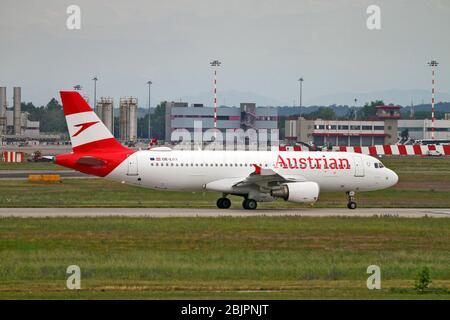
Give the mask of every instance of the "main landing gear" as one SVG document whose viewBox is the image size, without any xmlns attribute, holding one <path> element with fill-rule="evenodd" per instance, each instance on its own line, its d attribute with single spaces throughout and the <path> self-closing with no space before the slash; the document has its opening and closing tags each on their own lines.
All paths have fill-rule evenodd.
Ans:
<svg viewBox="0 0 450 320">
<path fill-rule="evenodd" d="M 220 209 L 226 209 L 230 208 L 231 204 L 231 201 L 224 195 L 223 197 L 218 199 L 216 203 L 217 207 Z M 244 199 L 244 201 L 242 203 L 243 208 L 247 210 L 253 210 L 257 208 L 257 201 L 252 199 Z"/>
<path fill-rule="evenodd" d="M 244 199 L 243 203 L 242 204 L 243 208 L 247 210 L 253 210 L 257 208 L 257 202 L 255 200 L 251 199 Z"/>
<path fill-rule="evenodd" d="M 347 195 L 348 201 L 347 205 L 348 209 L 356 209 L 357 205 L 355 201 L 355 193 L 354 191 L 350 191 L 346 193 Z"/>
<path fill-rule="evenodd" d="M 226 209 L 230 208 L 231 204 L 231 202 L 228 198 L 224 197 L 218 199 L 216 204 L 219 209 Z"/>
</svg>

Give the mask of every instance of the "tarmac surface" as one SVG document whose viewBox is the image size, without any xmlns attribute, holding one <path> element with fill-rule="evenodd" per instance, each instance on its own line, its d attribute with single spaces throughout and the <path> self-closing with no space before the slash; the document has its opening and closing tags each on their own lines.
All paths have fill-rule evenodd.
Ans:
<svg viewBox="0 0 450 320">
<path fill-rule="evenodd" d="M 0 208 L 0 217 L 90 217 L 124 216 L 125 217 L 221 217 L 225 216 L 240 217 L 265 216 L 301 216 L 316 217 L 335 216 L 358 217 L 388 216 L 410 218 L 428 217 L 441 218 L 450 218 L 450 208 L 444 209 L 420 208 L 363 208 L 352 210 L 341 208 L 311 208 L 289 209 L 257 209 L 252 211 L 240 209 L 195 209 L 191 208 L 187 209 L 181 208 Z"/>
</svg>

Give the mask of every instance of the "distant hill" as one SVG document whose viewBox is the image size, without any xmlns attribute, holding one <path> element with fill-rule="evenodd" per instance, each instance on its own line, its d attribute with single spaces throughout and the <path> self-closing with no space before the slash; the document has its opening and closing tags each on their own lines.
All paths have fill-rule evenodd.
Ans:
<svg viewBox="0 0 450 320">
<path fill-rule="evenodd" d="M 278 115 L 281 116 L 290 116 L 302 114 L 308 114 L 316 111 L 321 107 L 328 107 L 332 109 L 338 117 L 342 117 L 346 115 L 347 115 L 351 108 L 352 107 L 346 106 L 338 106 L 334 105 L 332 106 L 320 106 L 298 107 L 290 107 L 288 106 L 278 107 Z"/>
<path fill-rule="evenodd" d="M 282 107 L 278 107 L 278 116 L 291 116 L 303 114 L 308 114 L 317 111 L 321 107 L 328 107 L 332 109 L 335 113 L 337 117 L 343 117 L 347 115 L 351 109 L 355 108 L 352 106 L 333 105 L 329 106 L 323 106 L 297 107 L 290 107 L 286 106 Z M 450 102 L 441 102 L 435 104 L 435 112 L 450 113 Z M 421 104 L 414 106 L 414 112 L 430 112 L 431 117 L 431 104 Z M 410 114 L 411 106 L 406 106 L 402 108 L 401 112 L 403 115 Z M 357 108 L 361 107 L 356 107 Z"/>
<path fill-rule="evenodd" d="M 443 102 L 435 104 L 435 108 L 436 112 L 439 112 L 450 113 L 450 102 Z M 417 112 L 431 112 L 431 104 L 419 104 L 421 105 L 414 106 L 414 111 Z M 405 111 L 410 112 L 411 107 L 409 106 L 407 106 L 403 108 Z"/>
<path fill-rule="evenodd" d="M 384 90 L 360 93 L 356 92 L 344 92 L 324 95 L 308 100 L 308 104 L 313 105 L 344 105 L 348 104 L 353 105 L 355 97 L 358 101 L 358 105 L 363 105 L 367 102 L 378 100 L 382 100 L 388 104 L 392 103 L 393 104 L 406 106 L 411 104 L 412 101 L 415 104 L 422 104 L 431 100 L 431 90 L 414 89 L 408 90 L 392 89 L 390 90 Z M 450 101 L 450 93 L 442 92 L 436 91 L 436 101 Z"/>
<path fill-rule="evenodd" d="M 238 106 L 244 102 L 251 102 L 255 103 L 259 106 L 278 106 L 283 104 L 281 102 L 275 99 L 252 92 L 248 92 L 233 90 L 228 90 L 224 91 L 218 91 L 218 105 L 234 106 Z M 195 103 L 201 103 L 207 106 L 213 106 L 212 96 L 213 98 L 212 92 L 203 92 L 198 94 L 194 95 L 185 96 L 181 97 L 182 101 L 190 102 L 188 104 Z"/>
</svg>

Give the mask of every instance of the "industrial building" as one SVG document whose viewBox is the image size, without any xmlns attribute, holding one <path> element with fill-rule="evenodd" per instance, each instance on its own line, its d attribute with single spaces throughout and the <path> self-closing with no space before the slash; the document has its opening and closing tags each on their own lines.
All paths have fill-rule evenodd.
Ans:
<svg viewBox="0 0 450 320">
<path fill-rule="evenodd" d="M 256 129 L 278 129 L 277 121 L 278 117 L 277 109 L 273 107 L 256 107 L 256 103 L 241 103 L 239 107 L 230 107 L 222 106 L 217 108 L 217 127 L 224 135 L 227 129 L 247 129 L 251 128 Z M 193 104 L 189 107 L 187 102 L 166 102 L 165 126 L 165 135 L 166 141 L 170 141 L 172 132 L 179 130 L 186 130 L 193 133 L 195 121 L 201 121 L 203 131 L 214 128 L 214 108 L 204 106 L 203 104 Z"/>
<path fill-rule="evenodd" d="M 133 97 L 125 97 L 120 99 L 119 110 L 119 140 L 126 142 L 137 142 L 137 128 L 138 106 L 138 99 Z M 95 112 L 111 133 L 114 135 L 114 127 L 115 125 L 114 121 L 115 117 L 114 100 L 112 97 L 102 97 L 96 101 Z M 82 96 L 88 104 L 89 100 L 88 96 Z"/>
<path fill-rule="evenodd" d="M 376 120 L 365 121 L 345 120 L 307 120 L 301 117 L 287 119 L 285 122 L 285 139 L 287 144 L 293 144 L 300 142 L 322 146 L 368 146 L 382 144 L 393 144 L 397 143 L 399 134 L 398 131 L 398 120 L 400 117 L 400 106 L 377 106 Z"/>
<path fill-rule="evenodd" d="M 119 139 L 126 142 L 137 142 L 137 120 L 138 102 L 137 98 L 128 97 L 126 98 L 120 98 L 120 105 L 119 109 L 120 115 L 120 121 L 119 125 L 120 131 L 120 135 Z"/>
<path fill-rule="evenodd" d="M 398 120 L 398 127 L 399 135 L 406 130 L 410 139 L 417 140 L 432 139 L 432 119 L 423 119 L 421 120 Z M 450 140 L 450 120 L 435 120 L 434 124 L 435 138 L 437 140 Z"/>
<path fill-rule="evenodd" d="M 109 97 L 102 97 L 97 101 L 96 108 L 96 112 L 98 116 L 108 129 L 111 133 L 113 133 L 114 123 L 114 103 L 113 98 Z"/>
<path fill-rule="evenodd" d="M 7 87 L 0 87 L 0 135 L 7 138 L 14 137 L 18 139 L 22 139 L 29 138 L 36 139 L 40 137 L 39 126 L 39 121 L 30 121 L 28 118 L 28 112 L 21 112 L 21 87 L 13 87 L 13 110 L 7 110 Z"/>
</svg>

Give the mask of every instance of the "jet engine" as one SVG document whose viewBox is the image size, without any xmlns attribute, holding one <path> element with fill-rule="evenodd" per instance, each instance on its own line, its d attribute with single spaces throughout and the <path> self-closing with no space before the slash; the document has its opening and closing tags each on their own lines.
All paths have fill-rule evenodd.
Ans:
<svg viewBox="0 0 450 320">
<path fill-rule="evenodd" d="M 279 186 L 271 190 L 271 194 L 273 197 L 282 198 L 286 201 L 301 203 L 313 203 L 318 200 L 319 192 L 319 185 L 314 182 L 295 182 L 291 183 L 286 183 Z"/>
</svg>

